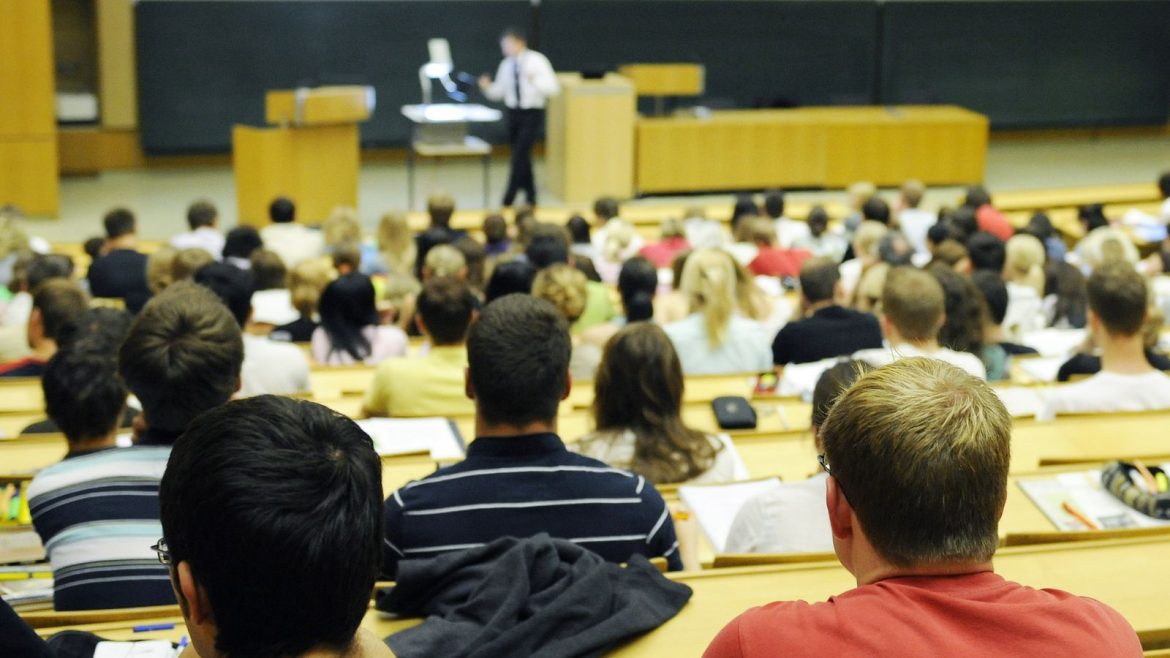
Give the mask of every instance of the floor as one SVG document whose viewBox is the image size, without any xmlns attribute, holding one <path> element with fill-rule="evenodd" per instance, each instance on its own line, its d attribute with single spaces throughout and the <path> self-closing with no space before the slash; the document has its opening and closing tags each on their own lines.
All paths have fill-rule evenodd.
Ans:
<svg viewBox="0 0 1170 658">
<path fill-rule="evenodd" d="M 208 198 L 220 208 L 223 227 L 233 226 L 236 222 L 234 181 L 229 166 L 189 168 L 160 168 L 108 172 L 92 177 L 68 177 L 62 180 L 60 217 L 56 219 L 29 219 L 30 231 L 52 241 L 78 241 L 100 233 L 101 214 L 113 207 L 123 204 L 138 213 L 141 237 L 148 239 L 162 239 L 185 228 L 185 208 L 196 198 Z M 1145 136 L 1075 137 L 1042 139 L 994 139 L 989 147 L 986 182 L 991 191 L 1151 181 L 1170 168 L 1170 136 Z M 406 166 L 401 162 L 376 162 L 363 165 L 360 178 L 359 206 L 364 225 L 373 227 L 381 213 L 407 206 Z M 430 192 L 441 189 L 455 196 L 460 207 L 482 208 L 482 184 L 480 164 L 475 161 L 446 161 L 438 165 L 420 164 L 416 184 L 416 204 Z M 953 188 L 931 189 L 925 201 L 927 207 L 953 203 L 959 191 Z M 493 195 L 500 194 L 507 172 L 507 160 L 498 159 L 492 163 L 490 173 Z M 841 191 L 792 192 L 793 200 L 819 201 L 840 198 Z M 632 202 L 645 204 L 678 202 L 678 197 L 655 197 Z M 731 201 L 729 194 L 687 198 L 691 201 Z M 558 205 L 558 201 L 542 190 L 542 205 Z M 543 162 L 537 161 L 537 178 L 544 181 Z"/>
</svg>

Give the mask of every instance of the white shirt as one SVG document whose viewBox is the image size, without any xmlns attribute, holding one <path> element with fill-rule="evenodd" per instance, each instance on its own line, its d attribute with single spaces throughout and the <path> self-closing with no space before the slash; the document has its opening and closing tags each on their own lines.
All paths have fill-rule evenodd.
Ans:
<svg viewBox="0 0 1170 658">
<path fill-rule="evenodd" d="M 560 86 L 549 60 L 541 53 L 529 49 L 525 49 L 513 57 L 505 58 L 499 65 L 495 78 L 483 94 L 492 101 L 502 101 L 509 109 L 542 109 L 546 106 L 547 98 L 559 94 Z M 520 99 L 517 103 L 516 92 L 517 66 L 519 75 Z"/>
<path fill-rule="evenodd" d="M 1013 282 L 1007 282 L 1008 303 L 1002 325 L 1009 335 L 1017 337 L 1043 329 L 1046 323 L 1046 317 L 1043 300 L 1034 288 Z"/>
<path fill-rule="evenodd" d="M 808 238 L 811 234 L 807 224 L 803 221 L 795 220 L 782 216 L 775 220 L 775 229 L 777 237 L 777 245 L 783 249 L 789 249 L 793 247 L 798 240 Z"/>
<path fill-rule="evenodd" d="M 246 397 L 264 394 L 284 395 L 311 391 L 311 386 L 308 360 L 303 351 L 295 345 L 273 341 L 266 338 L 245 333 L 243 337 L 244 349 L 244 359 L 241 369 L 241 386 L 239 397 Z"/>
<path fill-rule="evenodd" d="M 255 292 L 252 297 L 252 308 L 253 314 L 252 318 L 254 322 L 279 326 L 294 322 L 299 318 L 300 314 L 292 304 L 290 290 L 284 288 L 280 289 L 272 289 Z"/>
<path fill-rule="evenodd" d="M 628 471 L 633 464 L 636 438 L 631 430 L 626 429 L 620 432 L 595 432 L 585 436 L 569 447 L 575 452 L 602 461 L 611 466 Z M 690 484 L 706 484 L 721 483 L 747 479 L 749 473 L 727 435 L 706 435 L 709 441 L 717 450 L 715 459 L 710 468 L 685 483 Z"/>
<path fill-rule="evenodd" d="M 725 553 L 774 553 L 827 552 L 833 550 L 832 535 L 827 512 L 825 494 L 827 474 L 822 472 L 804 481 L 781 483 L 779 487 L 762 493 L 748 500 L 735 516 L 724 549 Z"/>
<path fill-rule="evenodd" d="M 303 260 L 319 257 L 324 253 L 324 239 L 322 234 L 318 231 L 296 223 L 273 223 L 263 228 L 260 232 L 264 247 L 278 254 L 286 266 L 290 270 Z"/>
<path fill-rule="evenodd" d="M 1165 409 L 1170 408 L 1170 376 L 1156 370 L 1142 374 L 1121 374 L 1103 370 L 1085 380 L 1052 388 L 1044 392 L 1044 406 L 1037 416 L 1037 420 L 1051 420 L 1059 414 L 1087 413 L 1130 412 Z"/>
<path fill-rule="evenodd" d="M 710 347 L 704 317 L 701 313 L 693 313 L 686 318 L 667 325 L 663 328 L 671 340 L 680 358 L 684 373 L 689 375 L 700 374 L 760 373 L 772 370 L 770 343 L 764 327 L 761 323 L 738 315 L 732 316 L 722 344 L 715 348 Z"/>
<path fill-rule="evenodd" d="M 803 249 L 819 257 L 828 257 L 839 263 L 842 259 L 848 247 L 844 238 L 837 234 L 826 231 L 818 237 L 810 235 L 795 241 L 793 247 Z"/>
<path fill-rule="evenodd" d="M 937 214 L 916 208 L 908 208 L 901 211 L 898 217 L 898 222 L 902 233 L 913 247 L 916 253 L 923 254 L 929 254 L 927 242 L 927 234 L 930 227 L 937 223 Z"/>
<path fill-rule="evenodd" d="M 172 237 L 170 242 L 171 246 L 178 250 L 193 248 L 199 248 L 205 250 L 217 260 L 221 260 L 225 239 L 224 235 L 214 228 L 206 226 L 202 226 L 192 231 L 178 234 Z"/>
<path fill-rule="evenodd" d="M 371 351 L 363 360 L 364 365 L 375 365 L 388 358 L 402 356 L 408 352 L 408 338 L 400 328 L 390 325 L 370 325 L 363 328 L 362 332 L 369 343 Z M 314 360 L 318 363 L 328 365 L 353 365 L 357 363 L 349 353 L 339 349 L 335 350 L 324 327 L 318 327 L 313 333 L 311 341 L 311 350 Z"/>
<path fill-rule="evenodd" d="M 876 367 L 882 367 L 903 358 L 916 357 L 926 357 L 943 361 L 962 369 L 971 375 L 986 380 L 986 369 L 980 358 L 971 353 L 955 351 L 941 347 L 937 350 L 932 352 L 925 351 L 907 343 L 902 343 L 897 345 L 864 350 L 854 353 L 851 358 L 864 361 Z"/>
</svg>

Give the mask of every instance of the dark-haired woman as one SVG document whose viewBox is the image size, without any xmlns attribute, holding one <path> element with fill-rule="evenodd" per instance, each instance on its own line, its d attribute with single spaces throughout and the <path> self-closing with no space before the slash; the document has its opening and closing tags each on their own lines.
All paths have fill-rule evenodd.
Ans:
<svg viewBox="0 0 1170 658">
<path fill-rule="evenodd" d="M 405 354 L 408 343 L 405 333 L 397 327 L 381 324 L 375 303 L 375 290 L 369 277 L 359 273 L 339 277 L 324 288 L 318 303 L 320 325 L 313 333 L 311 343 L 312 356 L 317 363 L 329 365 L 376 364 L 387 358 Z"/>
</svg>

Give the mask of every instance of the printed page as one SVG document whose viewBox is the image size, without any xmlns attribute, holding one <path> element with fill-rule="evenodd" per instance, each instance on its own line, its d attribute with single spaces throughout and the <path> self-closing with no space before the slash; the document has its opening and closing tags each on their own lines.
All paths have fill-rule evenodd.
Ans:
<svg viewBox="0 0 1170 658">
<path fill-rule="evenodd" d="M 734 519 L 740 508 L 751 498 L 763 492 L 777 487 L 781 484 L 778 478 L 761 479 L 730 484 L 682 486 L 678 488 L 680 499 L 695 516 L 706 538 L 717 554 L 723 552 Z"/>
<path fill-rule="evenodd" d="M 463 439 L 451 420 L 444 418 L 377 418 L 356 421 L 359 426 L 370 435 L 373 440 L 376 451 L 382 456 L 400 455 L 428 451 L 433 459 L 446 461 L 461 460 L 465 455 Z"/>
</svg>

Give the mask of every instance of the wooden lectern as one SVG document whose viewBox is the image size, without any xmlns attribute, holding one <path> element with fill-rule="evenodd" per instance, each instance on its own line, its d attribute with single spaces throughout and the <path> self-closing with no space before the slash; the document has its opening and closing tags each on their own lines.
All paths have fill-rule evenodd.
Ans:
<svg viewBox="0 0 1170 658">
<path fill-rule="evenodd" d="M 546 153 L 549 189 L 564 203 L 588 203 L 600 196 L 631 198 L 634 188 L 634 140 L 636 109 L 635 87 L 630 80 L 620 75 L 608 74 L 602 79 L 585 79 L 578 73 L 558 73 L 562 93 L 549 99 Z"/>
<path fill-rule="evenodd" d="M 240 224 L 261 227 L 269 223 L 268 205 L 277 196 L 288 196 L 297 204 L 297 221 L 315 223 L 325 219 L 336 206 L 357 207 L 360 154 L 358 123 L 369 118 L 373 103 L 373 89 L 363 86 L 340 86 L 271 91 L 266 95 L 266 120 L 275 126 L 262 128 L 240 125 L 233 127 L 233 160 Z"/>
<path fill-rule="evenodd" d="M 10 0 L 0 2 L 0 85 L 0 129 L 0 206 L 13 204 L 26 214 L 38 216 L 56 216 L 58 212 L 59 173 L 58 168 L 57 131 L 54 101 L 53 35 L 51 23 L 51 3 L 46 0 Z"/>
</svg>

